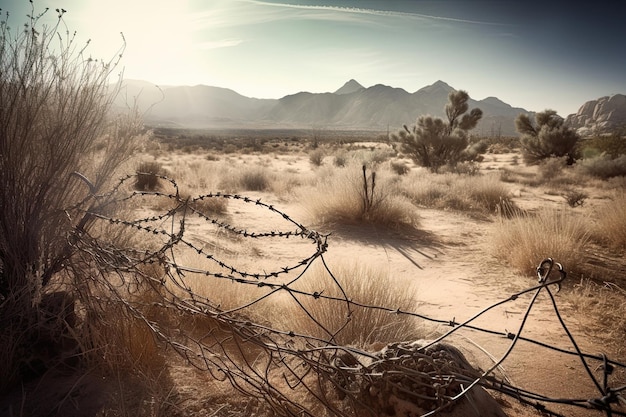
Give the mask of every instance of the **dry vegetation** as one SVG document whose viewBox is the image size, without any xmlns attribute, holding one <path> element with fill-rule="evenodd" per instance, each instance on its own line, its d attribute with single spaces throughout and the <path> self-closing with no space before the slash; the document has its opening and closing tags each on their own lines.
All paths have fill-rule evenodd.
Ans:
<svg viewBox="0 0 626 417">
<path fill-rule="evenodd" d="M 401 279 L 412 272 L 368 263 L 353 255 L 377 238 L 422 268 L 410 255 L 411 249 L 432 260 L 422 247 L 451 244 L 471 249 L 474 235 L 489 240 L 494 256 L 480 261 L 500 262 L 531 278 L 539 260 L 549 256 L 564 264 L 571 277 L 563 289 L 574 310 L 600 328 L 593 336 L 622 356 L 626 327 L 624 257 L 626 250 L 626 161 L 621 137 L 599 138 L 582 143 L 584 159 L 571 167 L 564 158 L 548 158 L 531 167 L 521 165 L 512 138 L 488 138 L 470 143 L 488 153 L 469 162 L 432 169 L 417 166 L 385 136 L 370 132 L 321 132 L 316 130 L 220 131 L 157 129 L 149 142 L 136 117 L 107 119 L 110 101 L 101 101 L 110 69 L 83 67 L 79 72 L 57 67 L 45 54 L 21 55 L 4 48 L 0 67 L 29 82 L 19 84 L 1 78 L 0 99 L 15 98 L 0 107 L 2 159 L 0 202 L 3 212 L 0 247 L 0 394 L 0 412 L 13 416 L 66 414 L 71 407 L 117 416 L 191 416 L 202 410 L 210 415 L 260 415 L 298 405 L 313 411 L 312 415 L 331 414 L 319 404 L 333 404 L 348 415 L 354 412 L 336 398 L 320 400 L 319 392 L 300 386 L 316 379 L 317 362 L 301 378 L 284 374 L 301 366 L 299 355 L 317 341 L 358 349 L 433 336 L 433 330 L 404 312 L 418 309 L 420 291 Z M 311 237 L 319 245 L 323 238 L 307 230 L 280 236 L 279 220 L 295 228 L 273 205 L 280 204 L 302 216 L 306 224 L 340 239 L 350 236 L 353 260 L 310 268 L 296 243 Z M 453 214 L 487 232 L 439 241 L 436 231 L 428 231 L 430 241 L 419 241 L 425 211 Z M 73 131 L 65 124 L 84 109 L 90 118 L 86 130 Z M 221 381 L 231 379 L 251 392 L 252 400 Z M 259 236 L 292 238 L 287 244 L 246 239 Z M 271 346 L 293 351 L 293 356 L 277 361 Z M 32 73 L 29 58 L 54 67 Z M 48 81 L 59 70 L 70 71 L 57 84 Z M 51 91 L 42 95 L 30 85 L 48 85 Z M 261 208 L 278 218 L 267 219 L 257 214 Z M 308 344 L 294 341 L 295 334 L 306 335 Z M 57 102 L 65 100 L 63 112 L 55 111 Z M 77 84 L 89 94 L 74 94 Z M 191 364 L 207 371 L 193 374 Z M 73 379 L 54 382 L 70 373 Z M 48 99 L 56 105 L 39 106 Z"/>
</svg>

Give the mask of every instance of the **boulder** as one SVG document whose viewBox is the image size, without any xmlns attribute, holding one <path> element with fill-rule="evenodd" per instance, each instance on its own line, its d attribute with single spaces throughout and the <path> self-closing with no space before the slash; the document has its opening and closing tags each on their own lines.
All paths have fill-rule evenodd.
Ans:
<svg viewBox="0 0 626 417">
<path fill-rule="evenodd" d="M 390 343 L 379 351 L 364 355 L 355 355 L 347 351 L 336 356 L 333 362 L 335 370 L 333 385 L 338 388 L 341 399 L 345 398 L 345 393 L 355 393 L 356 406 L 371 410 L 377 415 L 383 417 L 419 417 L 426 413 L 436 410 L 449 417 L 469 417 L 473 416 L 492 417 L 506 417 L 501 405 L 483 388 L 478 383 L 452 403 L 449 399 L 461 394 L 472 382 L 480 378 L 481 372 L 470 365 L 459 349 L 447 343 L 428 344 L 424 341 Z"/>
<path fill-rule="evenodd" d="M 620 94 L 602 97 L 596 100 L 592 100 L 587 102 L 581 106 L 577 113 L 568 116 L 566 120 L 565 124 L 577 130 L 579 134 L 584 136 L 596 133 L 603 133 L 622 128 L 626 125 L 626 95 Z"/>
</svg>

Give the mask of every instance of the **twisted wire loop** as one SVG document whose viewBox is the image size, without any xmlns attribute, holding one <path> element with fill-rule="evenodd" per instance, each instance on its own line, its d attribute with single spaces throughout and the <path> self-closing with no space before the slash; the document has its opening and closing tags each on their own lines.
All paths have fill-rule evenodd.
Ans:
<svg viewBox="0 0 626 417">
<path fill-rule="evenodd" d="M 486 415 L 476 407 L 487 391 L 500 393 L 552 415 L 561 415 L 550 409 L 551 403 L 592 410 L 611 416 L 626 416 L 623 406 L 625 386 L 610 386 L 610 376 L 614 369 L 626 366 L 603 355 L 599 356 L 582 352 L 563 320 L 551 288 L 559 288 L 566 275 L 564 267 L 547 257 L 537 267 L 538 283 L 488 307 L 463 322 L 435 318 L 389 306 L 367 305 L 351 299 L 324 260 L 328 248 L 328 236 L 309 229 L 272 205 L 239 194 L 213 193 L 183 199 L 174 180 L 160 176 L 173 191 L 134 191 L 130 186 L 134 176 L 125 177 L 106 195 L 91 195 L 67 213 L 87 213 L 91 220 L 123 230 L 131 229 L 137 238 L 135 243 L 123 246 L 104 235 L 94 236 L 77 229 L 71 239 L 85 263 L 93 265 L 97 272 L 83 287 L 91 300 L 104 300 L 103 293 L 141 322 L 167 346 L 177 352 L 189 365 L 207 373 L 216 380 L 227 382 L 260 405 L 266 412 L 284 416 L 432 416 L 442 411 L 458 413 L 453 415 Z M 514 386 L 495 371 L 508 357 L 520 340 L 561 354 L 577 356 L 597 392 L 597 398 L 554 398 Z M 450 326 L 450 330 L 432 341 L 399 341 L 374 352 L 337 344 L 336 337 L 350 320 L 354 308 L 374 309 Z M 192 238 L 193 218 L 221 232 L 220 239 L 291 239 L 290 245 L 310 245 L 307 254 L 289 265 L 266 271 L 253 271 L 234 265 Z M 293 229 L 256 231 L 234 225 L 203 210 L 201 202 L 207 199 L 232 200 L 268 212 Z M 457 348 L 446 342 L 452 334 L 468 329 L 511 340 L 506 352 L 485 371 L 475 369 Z M 323 331 L 324 337 L 298 333 L 297 329 L 279 328 L 262 317 L 248 315 L 248 308 L 285 294 Z M 555 314 L 575 351 L 522 336 L 525 324 L 540 292 L 548 293 Z M 471 323 L 487 312 L 526 295 L 531 297 L 521 323 L 515 333 L 480 327 Z M 226 308 L 193 288 L 192 280 L 229 281 L 245 290 L 255 288 L 265 291 L 239 306 Z M 322 299 L 344 305 L 348 313 L 344 325 L 338 329 L 326 328 L 300 299 Z M 294 285 L 318 260 L 337 288 L 309 293 Z M 144 198 L 168 202 L 160 214 L 134 218 Z M 206 260 L 212 268 L 188 265 L 184 253 Z M 127 218 L 112 216 L 106 207 L 129 206 Z M 597 362 L 603 374 L 599 380 L 589 362 Z"/>
</svg>

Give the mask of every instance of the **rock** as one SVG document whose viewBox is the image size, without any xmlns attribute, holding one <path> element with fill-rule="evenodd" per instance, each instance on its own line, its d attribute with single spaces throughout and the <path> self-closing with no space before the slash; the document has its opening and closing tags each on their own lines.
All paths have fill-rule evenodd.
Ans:
<svg viewBox="0 0 626 417">
<path fill-rule="evenodd" d="M 626 95 L 620 94 L 602 97 L 596 100 L 591 100 L 582 105 L 576 114 L 569 115 L 566 119 L 565 124 L 577 130 L 577 132 L 583 136 L 599 133 L 605 133 L 626 126 Z"/>
<path fill-rule="evenodd" d="M 424 349 L 426 343 L 422 341 L 389 344 L 368 356 L 354 355 L 348 352 L 343 352 L 335 358 L 334 366 L 337 370 L 334 383 L 340 393 L 351 392 L 356 394 L 356 405 L 374 411 L 375 415 L 387 417 L 418 417 L 433 410 L 440 409 L 442 414 L 451 417 L 469 417 L 473 416 L 492 417 L 507 417 L 499 404 L 482 386 L 476 385 L 455 402 L 447 400 L 459 394 L 482 374 L 471 366 L 460 350 L 446 343 L 437 343 Z M 338 397 L 344 399 L 345 394 Z"/>
</svg>

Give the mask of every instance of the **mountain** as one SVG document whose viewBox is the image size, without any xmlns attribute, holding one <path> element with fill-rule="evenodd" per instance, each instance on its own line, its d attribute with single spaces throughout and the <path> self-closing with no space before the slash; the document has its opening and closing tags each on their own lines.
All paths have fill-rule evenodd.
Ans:
<svg viewBox="0 0 626 417">
<path fill-rule="evenodd" d="M 347 82 L 340 88 L 333 93 L 337 95 L 347 94 L 351 94 L 359 91 L 365 89 L 362 85 L 353 79 L 352 79 Z"/>
<path fill-rule="evenodd" d="M 577 129 L 578 133 L 584 136 L 595 133 L 601 133 L 622 128 L 626 125 L 626 95 L 616 94 L 615 95 L 602 97 L 595 100 L 589 101 L 582 105 L 576 114 L 572 114 L 567 117 L 565 123 L 571 127 Z"/>
<path fill-rule="evenodd" d="M 136 102 L 147 124 L 162 126 L 233 128 L 310 128 L 314 126 L 335 129 L 351 129 L 381 131 L 397 131 L 404 125 L 414 124 L 418 116 L 427 114 L 438 117 L 445 117 L 444 109 L 449 93 L 455 89 L 441 80 L 410 93 L 403 89 L 379 84 L 366 88 L 352 78 L 333 93 L 318 93 L 302 92 L 277 99 L 261 99 L 245 97 L 230 89 L 200 85 L 194 86 L 166 86 L 158 87 L 144 81 L 126 80 L 115 105 L 126 108 Z M 469 99 L 470 108 L 477 107 L 483 109 L 483 117 L 474 131 L 480 135 L 517 135 L 513 120 L 521 113 L 530 113 L 525 109 L 513 107 L 494 97 L 478 101 Z"/>
<path fill-rule="evenodd" d="M 120 93 L 115 103 L 116 107 L 127 107 L 136 103 L 143 116 L 146 123 L 161 125 L 178 125 L 188 127 L 230 126 L 255 125 L 265 117 L 268 108 L 272 107 L 278 100 L 272 99 L 260 99 L 245 97 L 229 89 L 202 85 L 192 86 L 157 86 L 144 81 L 132 80 L 125 80 Z"/>
</svg>

